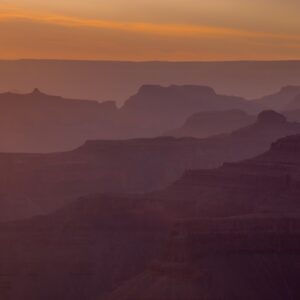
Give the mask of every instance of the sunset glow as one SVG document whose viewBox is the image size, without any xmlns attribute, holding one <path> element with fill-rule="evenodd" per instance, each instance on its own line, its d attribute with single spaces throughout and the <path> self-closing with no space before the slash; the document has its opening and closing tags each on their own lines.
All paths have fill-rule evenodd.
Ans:
<svg viewBox="0 0 300 300">
<path fill-rule="evenodd" d="M 192 1 L 167 1 L 162 4 L 158 1 L 143 1 L 143 5 L 135 0 L 127 1 L 118 0 L 110 1 L 70 1 L 0 1 L 0 34 L 1 40 L 0 59 L 34 58 L 128 60 L 216 60 L 249 59 L 295 59 L 300 58 L 300 21 L 296 16 L 296 12 L 300 5 L 295 1 L 285 1 L 284 6 L 282 1 L 268 1 L 268 5 L 255 1 Z M 268 9 L 272 10 L 272 14 L 263 13 Z"/>
</svg>

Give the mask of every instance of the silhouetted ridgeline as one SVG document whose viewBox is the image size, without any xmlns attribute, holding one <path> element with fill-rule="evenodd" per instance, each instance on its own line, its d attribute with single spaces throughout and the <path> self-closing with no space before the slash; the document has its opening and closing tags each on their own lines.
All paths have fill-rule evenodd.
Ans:
<svg viewBox="0 0 300 300">
<path fill-rule="evenodd" d="M 0 133 L 1 137 L 0 152 L 53 152 L 70 150 L 76 148 L 87 140 L 94 139 L 121 139 L 159 136 L 168 133 L 175 128 L 185 125 L 179 134 L 174 133 L 175 136 L 184 136 L 205 137 L 232 131 L 252 123 L 254 117 L 244 113 L 257 114 L 263 107 L 278 108 L 278 102 L 285 111 L 296 101 L 300 89 L 296 87 L 285 87 L 277 94 L 266 97 L 267 101 L 263 99 L 255 101 L 248 101 L 240 97 L 219 95 L 211 87 L 188 85 L 173 85 L 165 87 L 154 85 L 144 85 L 119 108 L 111 101 L 99 103 L 95 101 L 66 99 L 56 96 L 50 96 L 41 92 L 37 89 L 28 94 L 20 94 L 8 93 L 0 94 Z M 300 116 L 290 110 L 286 115 L 293 120 L 300 120 Z"/>
<path fill-rule="evenodd" d="M 300 194 L 299 184 L 300 180 L 299 158 L 299 135 L 285 138 L 273 144 L 270 150 L 264 154 L 252 159 L 236 163 L 227 163 L 218 169 L 210 170 L 196 170 L 186 172 L 184 176 L 162 194 L 157 195 L 158 199 L 164 199 L 166 206 L 176 214 L 197 217 L 238 215 L 259 212 L 285 213 L 288 212 L 300 213 L 300 202 L 297 200 Z"/>
<path fill-rule="evenodd" d="M 47 95 L 36 89 L 32 93 L 26 94 L 20 94 L 8 93 L 0 94 L 0 136 L 1 134 L 0 149 L 1 152 L 50 152 L 74 148 L 85 141 L 88 138 L 107 137 L 112 135 L 113 119 L 117 112 L 117 109 L 114 102 L 106 102 L 100 103 L 96 101 L 65 99 L 61 97 Z"/>
<path fill-rule="evenodd" d="M 249 158 L 267 151 L 272 142 L 283 136 L 300 133 L 300 124 L 287 122 L 283 116 L 274 112 L 267 111 L 260 114 L 257 122 L 244 128 L 227 135 L 205 139 L 184 138 L 180 139 L 164 137 L 152 139 L 138 139 L 115 141 L 90 141 L 77 149 L 67 152 L 48 154 L 0 154 L 0 189 L 2 197 L 0 215 L 0 219 L 13 219 L 30 216 L 51 211 L 83 195 L 99 193 L 139 193 L 148 192 L 164 188 L 181 177 L 184 172 L 189 169 L 210 168 L 218 167 L 225 162 L 232 162 Z"/>
<path fill-rule="evenodd" d="M 0 94 L 0 120 L 1 124 L 0 131 L 1 138 L 0 151 L 9 152 L 51 152 L 69 150 L 77 147 L 85 141 L 91 139 L 112 139 L 140 137 L 153 137 L 180 125 L 192 114 L 199 111 L 237 109 L 254 112 L 258 110 L 257 106 L 241 98 L 218 95 L 211 88 L 199 86 L 172 86 L 168 87 L 152 86 L 142 86 L 138 93 L 127 100 L 123 107 L 118 109 L 113 101 L 99 103 L 95 101 L 65 99 L 57 96 L 50 96 L 41 92 L 37 89 L 28 94 L 20 94 L 8 93 Z"/>
<path fill-rule="evenodd" d="M 17 61 L 0 61 L 0 91 L 4 92 L 10 90 L 22 92 L 28 92 L 37 86 L 49 94 L 56 94 L 69 98 L 92 99 L 104 99 L 115 100 L 121 103 L 131 95 L 142 85 L 146 83 L 161 85 L 182 84 L 206 85 L 215 87 L 218 93 L 242 96 L 248 98 L 257 98 L 272 93 L 280 87 L 288 84 L 299 85 L 300 69 L 300 61 L 275 61 L 215 62 L 125 62 L 103 61 L 73 61 L 51 60 L 19 60 Z"/>
<path fill-rule="evenodd" d="M 184 123 L 186 119 L 196 112 L 207 111 L 221 111 L 233 109 L 239 109 L 251 113 L 256 113 L 260 110 L 260 106 L 244 99 L 239 97 L 218 95 L 211 87 L 186 85 L 180 86 L 173 85 L 166 87 L 147 85 L 141 87 L 137 94 L 129 98 L 125 103 L 122 109 L 122 115 L 136 124 L 135 129 L 131 128 L 131 135 L 138 137 L 143 136 L 159 135 L 163 132 L 177 127 Z"/>
</svg>

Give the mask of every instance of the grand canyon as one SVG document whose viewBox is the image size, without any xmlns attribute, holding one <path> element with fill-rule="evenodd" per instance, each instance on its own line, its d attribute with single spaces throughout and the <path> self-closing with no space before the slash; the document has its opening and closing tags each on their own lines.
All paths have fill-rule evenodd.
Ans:
<svg viewBox="0 0 300 300">
<path fill-rule="evenodd" d="M 217 0 L 142 0 L 85 0 L 11 0 L 0 3 L 0 300 L 300 300 L 300 37 L 299 1 Z"/>
<path fill-rule="evenodd" d="M 145 86 L 125 103 L 124 107 L 118 108 L 113 103 L 66 99 L 56 96 L 49 96 L 36 89 L 28 94 L 5 93 L 1 95 L 2 114 L 13 145 L 2 139 L 2 148 L 15 147 L 9 151 L 3 151 L 0 155 L 1 222 L 0 227 L 1 253 L 0 288 L 3 299 L 201 299 L 272 299 L 276 296 L 282 299 L 297 298 L 300 293 L 297 282 L 300 247 L 300 205 L 299 199 L 300 125 L 297 121 L 297 108 L 293 110 L 285 109 L 298 100 L 296 95 L 287 101 L 287 95 L 299 87 L 285 87 L 278 93 L 253 102 L 236 97 L 218 96 L 211 88 L 200 86 Z M 143 133 L 147 115 L 162 121 L 147 124 L 147 128 L 153 129 L 153 137 L 147 137 L 147 130 Z M 128 116 L 141 116 L 133 120 L 142 134 L 138 139 L 131 129 L 133 119 Z M 19 118 L 13 127 L 12 115 L 16 105 Z M 120 129 L 129 136 L 120 139 L 113 135 Z M 117 130 L 106 139 L 101 139 L 102 133 L 109 134 L 106 128 Z M 276 111 L 272 104 L 275 97 L 282 109 Z M 160 102 L 167 103 L 166 109 L 158 114 Z M 276 289 L 264 287 L 275 284 Z M 184 102 L 190 98 L 190 107 Z M 168 127 L 179 128 L 168 131 Z M 265 99 L 271 99 L 268 106 Z"/>
</svg>

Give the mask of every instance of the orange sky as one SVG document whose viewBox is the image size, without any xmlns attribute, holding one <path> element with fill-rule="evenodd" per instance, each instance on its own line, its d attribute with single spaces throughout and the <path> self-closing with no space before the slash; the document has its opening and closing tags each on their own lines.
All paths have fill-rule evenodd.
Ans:
<svg viewBox="0 0 300 300">
<path fill-rule="evenodd" d="M 263 59 L 300 59 L 300 19 L 298 15 L 300 8 L 300 1 L 296 0 L 202 0 L 126 0 L 25 0 L 0 0 L 0 35 L 1 41 L 0 58 L 5 59 L 32 58 L 119 60 L 218 60 Z"/>
</svg>

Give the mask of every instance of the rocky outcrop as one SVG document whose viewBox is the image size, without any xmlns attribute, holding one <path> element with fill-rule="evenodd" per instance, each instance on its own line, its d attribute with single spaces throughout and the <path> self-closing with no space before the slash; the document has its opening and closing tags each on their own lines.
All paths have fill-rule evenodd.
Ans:
<svg viewBox="0 0 300 300">
<path fill-rule="evenodd" d="M 210 87 L 206 86 L 188 85 L 172 85 L 168 86 L 152 85 L 143 85 L 136 94 L 129 98 L 125 103 L 123 107 L 125 111 L 132 112 L 139 112 L 143 114 L 146 112 L 152 113 L 169 114 L 170 119 L 174 115 L 183 118 L 188 116 L 192 113 L 203 111 L 215 110 L 219 111 L 231 109 L 244 109 L 247 111 L 256 111 L 257 107 L 244 99 L 240 97 L 219 95 Z"/>
<path fill-rule="evenodd" d="M 299 135 L 284 138 L 274 143 L 269 151 L 255 158 L 241 162 L 235 163 L 226 163 L 220 168 L 209 170 L 191 170 L 185 173 L 183 177 L 163 192 L 155 194 L 157 198 L 162 200 L 164 204 L 164 209 L 171 211 L 176 215 L 187 218 L 192 217 L 196 218 L 209 216 L 214 217 L 238 215 L 244 214 L 269 212 L 276 213 L 300 213 L 300 204 L 297 200 L 300 195 L 299 183 L 300 179 Z"/>
</svg>

